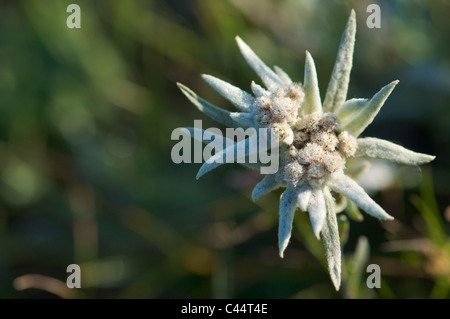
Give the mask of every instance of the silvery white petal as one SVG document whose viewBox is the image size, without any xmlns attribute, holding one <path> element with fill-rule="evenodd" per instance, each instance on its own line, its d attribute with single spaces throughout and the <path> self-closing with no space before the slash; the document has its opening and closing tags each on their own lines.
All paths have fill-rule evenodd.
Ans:
<svg viewBox="0 0 450 319">
<path fill-rule="evenodd" d="M 291 235 L 292 229 L 292 225 L 297 202 L 296 189 L 290 186 L 282 195 L 280 200 L 279 217 L 279 229 L 278 233 L 279 237 L 279 254 L 282 259 L 284 256 L 284 252 L 289 242 Z"/>
<path fill-rule="evenodd" d="M 335 113 L 336 117 L 337 116 L 341 123 L 341 127 L 347 126 L 367 104 L 369 100 L 368 99 L 364 99 L 354 98 L 356 99 L 351 99 L 346 101 L 345 103 L 341 105 L 337 111 Z"/>
<path fill-rule="evenodd" d="M 317 239 L 320 239 L 320 233 L 323 227 L 326 217 L 326 206 L 322 188 L 312 189 L 312 194 L 309 202 L 308 209 L 309 217 L 312 225 L 313 231 Z"/>
<path fill-rule="evenodd" d="M 374 138 L 361 138 L 357 139 L 358 147 L 355 156 L 360 157 L 364 156 L 373 158 L 378 159 L 386 160 L 402 164 L 413 165 L 420 165 L 425 164 L 433 160 L 435 156 L 419 153 L 414 152 L 394 143 L 385 140 Z"/>
<path fill-rule="evenodd" d="M 343 35 L 341 41 L 335 64 L 325 98 L 323 105 L 324 112 L 335 112 L 339 106 L 343 104 L 346 99 L 347 94 L 352 63 L 355 40 L 356 28 L 356 18 L 355 11 L 352 10 Z"/>
<path fill-rule="evenodd" d="M 258 98 L 264 96 L 269 96 L 270 94 L 270 92 L 264 89 L 264 88 L 257 84 L 253 81 L 251 83 L 251 88 L 254 95 Z"/>
<path fill-rule="evenodd" d="M 252 95 L 239 88 L 228 83 L 213 76 L 204 74 L 202 77 L 206 82 L 220 94 L 227 99 L 233 104 L 241 111 L 246 112 L 251 112 L 253 104 L 255 101 Z"/>
<path fill-rule="evenodd" d="M 300 209 L 301 210 L 305 212 L 309 209 L 308 208 L 309 202 L 311 198 L 312 192 L 309 186 L 305 185 L 304 185 L 300 187 L 298 194 L 298 205 Z"/>
<path fill-rule="evenodd" d="M 322 108 L 317 76 L 316 70 L 313 58 L 307 50 L 306 52 L 304 82 L 303 86 L 305 94 L 305 99 L 301 111 L 300 109 L 301 114 L 310 114 L 314 112 L 322 113 Z"/>
<path fill-rule="evenodd" d="M 198 179 L 207 173 L 216 168 L 226 163 L 239 163 L 243 164 L 252 168 L 253 164 L 246 165 L 246 163 L 250 163 L 249 159 L 253 158 L 258 159 L 258 153 L 264 146 L 259 147 L 259 145 L 252 145 L 259 143 L 254 143 L 253 137 L 250 137 L 233 144 L 220 152 L 215 154 L 208 159 L 200 168 L 197 174 L 196 178 Z"/>
<path fill-rule="evenodd" d="M 278 188 L 282 186 L 282 185 L 278 183 L 276 179 L 275 174 L 268 174 L 255 186 L 252 192 L 252 200 L 255 202 L 261 197 L 267 194 L 273 190 Z"/>
<path fill-rule="evenodd" d="M 240 49 L 242 54 L 247 62 L 250 66 L 258 75 L 261 79 L 266 87 L 271 91 L 275 91 L 278 88 L 282 88 L 283 85 L 279 77 L 256 55 L 253 51 L 241 38 L 237 36 L 236 39 L 238 45 Z"/>
<path fill-rule="evenodd" d="M 321 233 L 326 255 L 330 276 L 336 290 L 339 290 L 340 285 L 341 281 L 341 249 L 338 225 L 336 217 L 335 206 L 334 200 L 330 192 L 327 188 L 324 188 L 324 195 L 326 206 L 327 212 L 326 221 L 322 229 Z"/>
<path fill-rule="evenodd" d="M 275 73 L 277 74 L 283 85 L 287 87 L 288 86 L 293 82 L 289 76 L 284 70 L 277 66 L 274 66 Z"/>
<path fill-rule="evenodd" d="M 391 93 L 399 81 L 398 80 L 390 83 L 382 88 L 379 92 L 375 94 L 372 98 L 353 118 L 350 122 L 342 126 L 342 131 L 346 130 L 352 135 L 356 137 L 360 135 L 368 125 L 372 122 L 384 103 Z"/>
<path fill-rule="evenodd" d="M 251 126 L 251 124 L 246 117 L 242 117 L 239 112 L 229 112 L 218 107 L 208 102 L 200 97 L 194 92 L 187 87 L 180 83 L 176 83 L 182 92 L 199 110 L 207 115 L 213 119 L 227 126 L 232 127 L 238 127 L 247 128 Z"/>
<path fill-rule="evenodd" d="M 342 173 L 335 173 L 330 176 L 326 184 L 333 190 L 347 197 L 351 200 L 358 206 L 369 214 L 377 218 L 384 220 L 393 220 L 394 218 L 388 214 L 375 202 L 369 196 L 354 180 L 347 176 Z"/>
</svg>

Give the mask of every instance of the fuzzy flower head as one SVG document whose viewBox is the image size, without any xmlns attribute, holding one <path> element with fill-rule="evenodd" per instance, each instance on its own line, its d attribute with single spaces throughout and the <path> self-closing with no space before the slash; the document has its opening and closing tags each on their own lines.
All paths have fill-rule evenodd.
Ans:
<svg viewBox="0 0 450 319">
<path fill-rule="evenodd" d="M 352 11 L 342 38 L 334 68 L 323 103 L 320 96 L 315 64 L 310 54 L 306 52 L 304 79 L 303 83 L 294 82 L 281 68 L 275 66 L 273 70 L 263 63 L 255 53 L 237 36 L 237 43 L 245 59 L 262 80 L 265 88 L 252 81 L 251 88 L 253 95 L 215 77 L 208 75 L 203 76 L 204 80 L 223 96 L 236 106 L 239 112 L 228 112 L 213 105 L 202 99 L 185 86 L 179 84 L 180 89 L 201 111 L 218 121 L 230 127 L 255 128 L 266 127 L 277 133 L 279 140 L 279 170 L 274 174 L 267 175 L 253 189 L 252 198 L 255 202 L 262 196 L 277 188 L 285 188 L 280 200 L 279 215 L 279 251 L 282 258 L 291 236 L 293 219 L 297 208 L 308 213 L 315 236 L 324 242 L 331 278 L 337 290 L 340 285 L 341 263 L 341 253 L 336 215 L 338 211 L 335 198 L 336 194 L 349 200 L 367 213 L 381 220 L 392 220 L 393 218 L 368 196 L 347 171 L 346 164 L 348 158 L 370 158 L 387 160 L 403 164 L 416 165 L 424 164 L 433 160 L 433 156 L 413 152 L 393 143 L 375 138 L 359 138 L 359 136 L 372 121 L 398 82 L 394 81 L 384 87 L 370 99 L 346 99 L 352 62 L 356 29 L 355 11 Z M 197 178 L 220 165 L 207 160 L 200 169 Z M 223 151 L 223 155 L 230 151 L 229 147 Z M 257 165 L 249 166 L 258 169 Z"/>
</svg>

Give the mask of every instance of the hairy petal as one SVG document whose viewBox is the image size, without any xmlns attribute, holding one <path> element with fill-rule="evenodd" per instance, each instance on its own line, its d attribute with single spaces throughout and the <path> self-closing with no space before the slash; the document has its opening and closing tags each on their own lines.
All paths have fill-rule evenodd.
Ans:
<svg viewBox="0 0 450 319">
<path fill-rule="evenodd" d="M 361 138 L 357 140 L 358 145 L 355 157 L 369 157 L 377 159 L 381 159 L 403 164 L 412 165 L 422 165 L 434 160 L 435 156 L 414 152 L 394 143 L 385 140 L 374 138 Z"/>
<path fill-rule="evenodd" d="M 354 98 L 356 99 L 352 99 L 348 100 L 343 104 L 338 109 L 335 114 L 341 122 L 341 126 L 344 127 L 344 126 L 349 124 L 356 116 L 367 104 L 369 100 L 368 99 L 364 99 Z"/>
<path fill-rule="evenodd" d="M 237 36 L 236 39 L 238 45 L 240 49 L 242 54 L 247 62 L 250 66 L 258 75 L 261 79 L 266 87 L 272 92 L 278 88 L 282 88 L 283 86 L 282 82 L 278 76 L 256 55 L 253 51 L 241 38 Z"/>
<path fill-rule="evenodd" d="M 202 77 L 206 82 L 220 94 L 227 99 L 233 104 L 241 111 L 246 112 L 250 112 L 255 101 L 251 94 L 244 91 L 239 88 L 228 83 L 213 76 L 204 74 Z"/>
<path fill-rule="evenodd" d="M 279 253 L 281 258 L 285 257 L 284 256 L 284 252 L 289 242 L 291 235 L 292 229 L 292 225 L 297 202 L 296 189 L 293 187 L 288 187 L 281 197 L 279 212 L 279 233 L 278 231 L 279 239 Z"/>
<path fill-rule="evenodd" d="M 312 192 L 309 186 L 305 185 L 301 186 L 298 193 L 298 205 L 300 209 L 301 210 L 305 212 L 309 209 L 308 208 L 309 202 L 311 198 Z"/>
<path fill-rule="evenodd" d="M 326 220 L 321 233 L 323 242 L 325 249 L 328 266 L 329 271 L 331 279 L 334 285 L 336 290 L 339 290 L 340 285 L 341 281 L 341 248 L 339 234 L 338 225 L 336 217 L 335 206 L 334 200 L 330 192 L 326 186 L 324 189 L 324 195 L 326 206 L 327 213 Z"/>
<path fill-rule="evenodd" d="M 389 96 L 399 81 L 398 80 L 390 83 L 382 88 L 379 92 L 375 94 L 372 98 L 360 111 L 350 122 L 345 125 L 342 125 L 342 130 L 346 130 L 352 135 L 356 137 L 360 135 L 364 130 L 374 119 L 386 100 Z"/>
<path fill-rule="evenodd" d="M 310 53 L 306 51 L 305 69 L 304 80 L 305 101 L 303 102 L 301 113 L 304 114 L 310 114 L 315 112 L 322 113 L 322 108 L 320 95 L 319 90 L 317 75 L 315 66 L 314 61 Z"/>
<path fill-rule="evenodd" d="M 313 230 L 314 233 L 317 239 L 320 239 L 320 233 L 323 227 L 326 217 L 326 206 L 323 192 L 322 188 L 312 189 L 312 192 L 308 207 L 308 211 Z"/>
<path fill-rule="evenodd" d="M 253 121 L 250 114 L 244 113 L 233 112 L 229 112 L 218 107 L 208 102 L 200 97 L 194 92 L 187 87 L 180 83 L 176 83 L 182 92 L 199 110 L 207 115 L 213 119 L 227 126 L 232 127 L 238 127 L 247 128 L 253 126 Z"/>
<path fill-rule="evenodd" d="M 213 139 L 210 139 L 204 138 L 205 134 L 206 131 L 202 129 L 198 128 L 187 127 L 189 128 L 183 128 L 186 129 L 181 131 L 184 132 L 194 139 L 195 140 L 199 141 L 205 144 L 209 144 L 212 140 L 221 139 L 222 141 L 223 148 L 226 148 L 226 145 L 230 145 L 235 142 L 234 141 L 222 135 L 209 132 L 209 133 Z M 250 163 L 247 162 L 243 163 L 238 163 L 245 167 L 256 170 L 260 169 L 262 164 L 260 162 L 256 163 Z"/>
<path fill-rule="evenodd" d="M 347 197 L 351 200 L 358 206 L 369 214 L 373 216 L 382 220 L 393 220 L 394 218 L 388 214 L 374 201 L 370 197 L 354 180 L 347 176 L 342 173 L 335 173 L 330 176 L 328 180 L 327 185 L 333 190 Z"/>
<path fill-rule="evenodd" d="M 282 186 L 282 185 L 278 183 L 276 179 L 275 174 L 268 174 L 255 186 L 252 192 L 252 200 L 255 202 L 261 197 L 267 194 L 273 190 L 278 188 Z"/>
<path fill-rule="evenodd" d="M 258 98 L 264 96 L 269 96 L 270 94 L 270 92 L 266 90 L 261 86 L 257 84 L 253 81 L 251 83 L 251 88 L 254 95 Z"/>
<path fill-rule="evenodd" d="M 323 106 L 324 112 L 333 112 L 346 100 L 352 63 L 355 40 L 356 28 L 356 18 L 355 11 L 352 10 L 343 35 L 341 41 L 333 72 L 331 78 L 326 94 Z"/>
<path fill-rule="evenodd" d="M 253 169 L 257 169 L 261 167 L 261 163 L 258 160 L 258 152 L 263 151 L 272 151 L 276 148 L 278 148 L 278 144 L 273 145 L 270 143 L 268 147 L 264 141 L 260 140 L 260 136 L 254 134 L 249 137 L 233 144 L 227 147 L 223 150 L 210 157 L 200 168 L 196 177 L 198 179 L 212 170 L 226 163 L 238 163 Z M 258 163 L 251 163 L 252 159 Z"/>
</svg>

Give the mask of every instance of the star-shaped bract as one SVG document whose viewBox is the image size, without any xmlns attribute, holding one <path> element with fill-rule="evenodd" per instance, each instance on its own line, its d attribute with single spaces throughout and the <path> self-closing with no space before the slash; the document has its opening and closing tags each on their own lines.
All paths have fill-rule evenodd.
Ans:
<svg viewBox="0 0 450 319">
<path fill-rule="evenodd" d="M 254 201 L 273 190 L 279 188 L 285 188 L 280 200 L 279 217 L 279 251 L 282 258 L 291 236 L 293 219 L 297 206 L 302 211 L 308 212 L 315 236 L 322 239 L 325 247 L 331 278 L 336 289 L 340 287 L 341 264 L 341 252 L 336 215 L 336 206 L 332 191 L 345 197 L 369 214 L 381 220 L 393 220 L 350 176 L 344 173 L 346 159 L 350 157 L 359 157 L 381 159 L 409 165 L 418 165 L 430 162 L 435 157 L 413 152 L 391 142 L 375 138 L 357 138 L 372 121 L 398 82 L 394 81 L 384 87 L 370 99 L 354 99 L 346 100 L 354 49 L 356 26 L 355 12 L 352 11 L 342 38 L 333 72 L 323 103 L 321 101 L 315 65 L 310 53 L 306 51 L 306 59 L 303 85 L 295 82 L 279 67 L 270 68 L 237 36 L 236 41 L 244 58 L 261 79 L 266 88 L 251 82 L 252 95 L 241 89 L 210 75 L 203 75 L 204 80 L 237 108 L 240 112 L 229 112 L 213 105 L 201 98 L 182 84 L 178 84 L 181 90 L 198 109 L 219 122 L 229 127 L 254 128 L 267 127 L 277 132 L 280 139 L 280 168 L 276 174 L 267 175 L 255 186 L 252 195 Z M 208 159 L 199 170 L 197 178 L 221 165 L 217 160 L 225 157 L 249 140 L 244 140 L 234 144 Z M 247 162 L 245 166 L 255 169 L 260 169 L 260 163 L 251 164 Z M 245 159 L 249 157 L 254 150 L 246 148 Z M 187 132 L 194 137 L 196 129 L 190 128 Z M 213 137 L 227 141 L 225 137 L 217 135 Z"/>
</svg>

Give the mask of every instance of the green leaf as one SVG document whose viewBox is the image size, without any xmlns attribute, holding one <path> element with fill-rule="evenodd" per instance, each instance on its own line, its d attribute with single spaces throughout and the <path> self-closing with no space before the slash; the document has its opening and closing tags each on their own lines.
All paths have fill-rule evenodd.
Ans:
<svg viewBox="0 0 450 319">
<path fill-rule="evenodd" d="M 252 192 L 252 200 L 255 202 L 261 197 L 278 188 L 282 186 L 276 179 L 275 174 L 268 174 L 255 186 Z"/>
<path fill-rule="evenodd" d="M 421 214 L 426 224 L 427 234 L 431 241 L 437 245 L 444 245 L 448 241 L 444 225 L 445 224 L 435 198 L 431 170 L 424 169 L 423 180 L 420 186 L 420 197 L 416 195 L 411 197 L 411 201 Z"/>
<path fill-rule="evenodd" d="M 309 201 L 308 208 L 308 212 L 313 230 L 314 233 L 317 239 L 320 239 L 320 233 L 322 229 L 326 219 L 326 210 L 327 210 L 323 192 L 323 190 L 319 188 L 317 189 L 312 189 L 312 193 Z"/>
<path fill-rule="evenodd" d="M 349 124 L 363 108 L 367 105 L 368 101 L 367 99 L 351 99 L 347 101 L 342 105 L 338 109 L 335 114 L 337 116 L 341 123 L 341 127 L 343 127 Z"/>
</svg>

